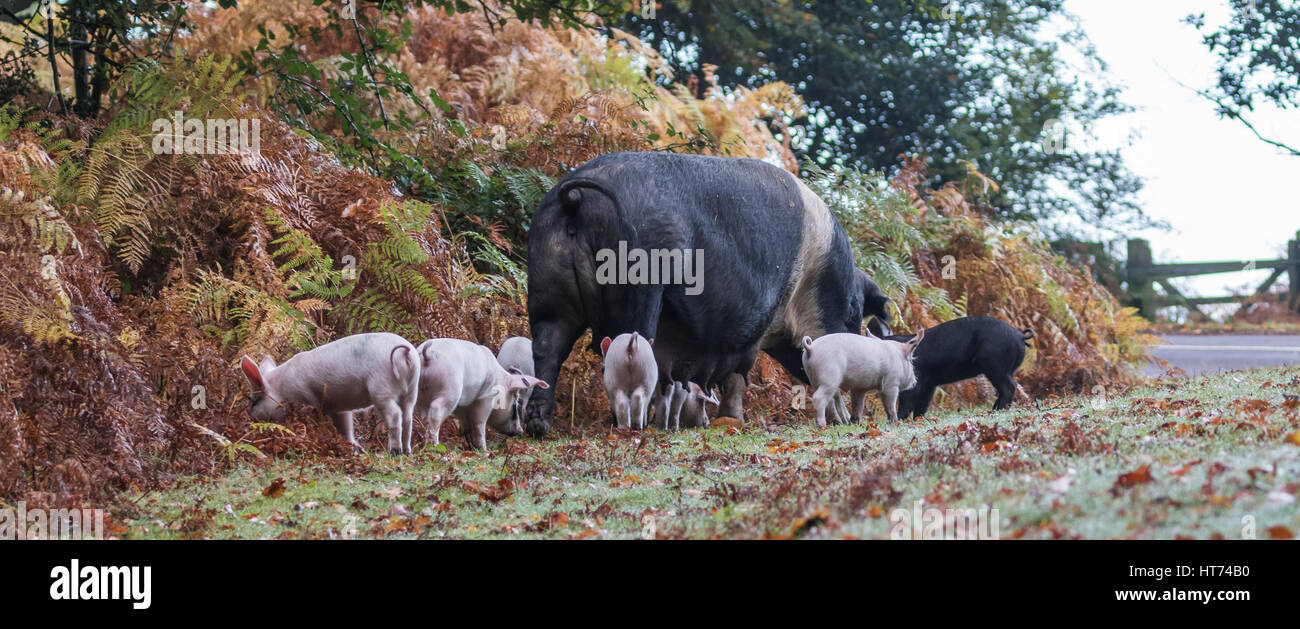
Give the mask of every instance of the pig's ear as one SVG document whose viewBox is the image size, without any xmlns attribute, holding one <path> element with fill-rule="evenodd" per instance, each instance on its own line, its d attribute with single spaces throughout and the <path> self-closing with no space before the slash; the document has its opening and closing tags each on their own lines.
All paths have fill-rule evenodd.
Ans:
<svg viewBox="0 0 1300 629">
<path fill-rule="evenodd" d="M 611 338 L 607 336 L 603 338 L 600 345 L 601 349 L 602 357 L 607 353 L 609 347 L 612 342 Z"/>
<path fill-rule="evenodd" d="M 249 356 L 245 355 L 241 359 L 241 369 L 254 388 L 260 392 L 264 387 L 261 374 L 258 367 Z"/>
<path fill-rule="evenodd" d="M 713 391 L 705 391 L 697 386 L 698 394 L 700 398 L 703 402 L 715 405 L 719 405 L 720 403 L 719 399 Z"/>
<path fill-rule="evenodd" d="M 258 364 L 258 368 L 261 373 L 264 374 L 275 368 L 277 365 L 276 361 L 271 357 L 265 354 L 262 359 Z"/>
<path fill-rule="evenodd" d="M 549 385 L 544 381 L 540 379 L 529 377 L 531 384 L 536 387 L 542 389 L 548 389 Z"/>
<path fill-rule="evenodd" d="M 913 354 L 916 348 L 920 343 L 924 336 L 924 329 L 918 331 L 914 338 L 906 343 L 905 353 L 909 355 Z"/>
<path fill-rule="evenodd" d="M 648 339 L 649 344 L 652 345 L 654 344 L 654 339 L 652 338 L 650 339 Z"/>
</svg>

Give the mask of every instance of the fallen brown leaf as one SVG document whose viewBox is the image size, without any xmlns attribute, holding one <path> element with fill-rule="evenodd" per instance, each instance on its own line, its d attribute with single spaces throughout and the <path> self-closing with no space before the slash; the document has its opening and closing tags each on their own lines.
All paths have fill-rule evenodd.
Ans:
<svg viewBox="0 0 1300 629">
<path fill-rule="evenodd" d="M 1127 488 L 1151 482 L 1153 478 L 1151 474 L 1149 465 L 1144 465 L 1131 472 L 1125 473 L 1120 475 L 1114 485 L 1112 491 L 1123 488 Z"/>
<path fill-rule="evenodd" d="M 285 488 L 285 482 L 284 478 L 278 477 L 262 491 L 262 495 L 272 498 L 278 498 L 283 495 Z"/>
</svg>

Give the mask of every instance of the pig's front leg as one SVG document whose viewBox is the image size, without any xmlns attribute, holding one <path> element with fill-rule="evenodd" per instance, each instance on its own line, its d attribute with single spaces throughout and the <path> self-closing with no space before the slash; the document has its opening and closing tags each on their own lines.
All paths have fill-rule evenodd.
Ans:
<svg viewBox="0 0 1300 629">
<path fill-rule="evenodd" d="M 353 424 L 353 411 L 337 411 L 328 414 L 337 431 L 353 446 L 355 452 L 365 452 L 364 448 L 355 440 Z"/>
<path fill-rule="evenodd" d="M 733 373 L 727 376 L 723 384 L 722 399 L 718 411 L 718 416 L 734 417 L 743 421 L 743 395 L 745 388 L 745 379 L 741 374 Z"/>
<path fill-rule="evenodd" d="M 862 421 L 865 406 L 865 402 L 867 391 L 863 389 L 851 391 L 851 401 L 852 409 L 850 419 L 853 423 L 858 423 Z"/>
<path fill-rule="evenodd" d="M 471 405 L 463 409 L 458 415 L 461 422 L 461 433 L 468 445 L 483 451 L 487 451 L 486 432 L 487 423 L 493 407 L 493 398 L 489 397 L 473 401 Z"/>
<path fill-rule="evenodd" d="M 899 395 L 899 390 L 897 386 L 885 386 L 880 393 L 880 399 L 886 411 L 889 420 L 894 423 L 898 423 L 897 403 Z"/>
<path fill-rule="evenodd" d="M 664 430 L 668 429 L 670 416 L 669 409 L 673 398 L 676 395 L 675 386 L 670 380 L 666 391 L 661 387 L 654 399 L 653 408 L 656 423 Z"/>
<path fill-rule="evenodd" d="M 836 391 L 833 398 L 832 403 L 833 423 L 838 424 L 844 424 L 849 422 L 850 418 L 845 406 L 842 395 L 840 391 Z"/>
<path fill-rule="evenodd" d="M 674 386 L 675 392 L 673 399 L 671 401 L 670 414 L 672 430 L 680 430 L 680 422 L 681 410 L 687 398 L 690 394 L 688 389 Z"/>
</svg>

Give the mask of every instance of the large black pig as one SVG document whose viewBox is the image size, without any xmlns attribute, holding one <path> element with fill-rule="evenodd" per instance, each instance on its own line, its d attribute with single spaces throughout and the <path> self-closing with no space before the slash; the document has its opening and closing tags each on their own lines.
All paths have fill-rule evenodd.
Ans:
<svg viewBox="0 0 1300 629">
<path fill-rule="evenodd" d="M 823 202 L 792 174 L 763 161 L 665 153 L 618 153 L 598 157 L 576 169 L 548 192 L 535 212 L 529 236 L 529 312 L 537 377 L 554 386 L 562 362 L 585 329 L 592 329 L 593 350 L 600 339 L 634 331 L 653 340 L 662 391 L 676 381 L 725 388 L 720 414 L 741 417 L 741 398 L 748 373 L 760 349 L 772 356 L 796 377 L 805 381 L 799 344 L 801 337 L 848 331 L 859 333 L 864 313 L 885 317 L 883 295 L 869 296 L 857 275 L 846 234 Z M 529 433 L 539 437 L 548 430 L 555 404 L 554 387 L 533 392 L 525 422 Z M 657 277 L 646 277 L 646 267 L 661 270 Z M 669 268 L 678 262 L 685 270 Z"/>
</svg>

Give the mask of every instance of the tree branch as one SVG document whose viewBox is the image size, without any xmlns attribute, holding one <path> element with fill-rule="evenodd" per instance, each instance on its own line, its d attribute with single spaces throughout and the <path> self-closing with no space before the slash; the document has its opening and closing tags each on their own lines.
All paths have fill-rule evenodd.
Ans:
<svg viewBox="0 0 1300 629">
<path fill-rule="evenodd" d="M 1216 95 L 1205 89 L 1200 89 L 1192 87 L 1175 78 L 1166 69 L 1166 74 L 1176 83 L 1184 88 L 1192 91 L 1216 105 L 1221 117 L 1235 119 L 1241 123 L 1254 134 L 1257 139 L 1282 150 L 1292 156 L 1300 157 L 1300 150 L 1283 142 L 1266 137 L 1245 117 L 1241 110 L 1224 102 L 1223 98 Z"/>
</svg>

